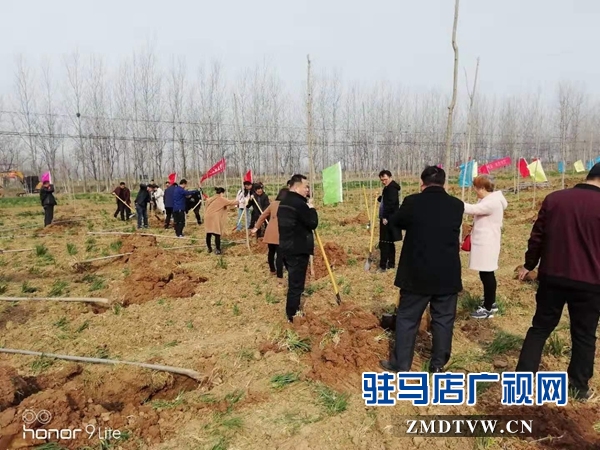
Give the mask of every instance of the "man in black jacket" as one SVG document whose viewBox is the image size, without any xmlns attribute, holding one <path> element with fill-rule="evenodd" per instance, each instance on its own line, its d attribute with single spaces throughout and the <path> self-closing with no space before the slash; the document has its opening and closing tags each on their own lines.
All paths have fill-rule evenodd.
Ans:
<svg viewBox="0 0 600 450">
<path fill-rule="evenodd" d="M 395 259 L 396 255 L 395 242 L 402 239 L 402 231 L 392 226 L 389 222 L 390 218 L 399 210 L 399 194 L 401 190 L 400 185 L 393 180 L 391 172 L 387 170 L 382 170 L 379 174 L 379 178 L 384 186 L 382 194 L 378 199 L 380 203 L 379 213 L 380 225 L 380 238 L 379 242 L 380 256 L 380 267 L 377 272 L 385 272 L 386 270 L 395 268 Z"/>
<path fill-rule="evenodd" d="M 137 229 L 145 228 L 149 228 L 148 221 L 148 205 L 151 200 L 151 194 L 149 193 L 147 184 L 140 184 L 140 189 L 136 197 L 135 202 L 136 211 L 137 219 Z"/>
<path fill-rule="evenodd" d="M 188 197 L 186 197 L 186 208 L 185 213 L 188 214 L 190 210 L 193 210 L 197 222 L 200 226 L 202 224 L 202 220 L 200 215 L 200 211 L 202 199 L 202 190 L 198 190 Z"/>
<path fill-rule="evenodd" d="M 395 285 L 400 288 L 400 301 L 397 311 L 394 354 L 389 361 L 381 361 L 381 367 L 391 371 L 410 371 L 414 354 L 414 348 L 420 320 L 429 303 L 432 319 L 433 349 L 429 368 L 431 372 L 441 372 L 450 357 L 458 294 L 462 289 L 459 237 L 464 211 L 463 201 L 449 195 L 444 189 L 446 176 L 444 170 L 433 165 L 425 169 L 421 175 L 422 185 L 420 194 L 411 195 L 405 198 L 399 210 L 389 221 L 393 226 L 406 230 Z"/>
<path fill-rule="evenodd" d="M 277 213 L 279 236 L 279 250 L 282 254 L 284 263 L 288 271 L 288 289 L 286 303 L 286 312 L 288 321 L 292 322 L 300 307 L 301 296 L 304 290 L 307 270 L 310 256 L 314 254 L 314 240 L 313 231 L 318 227 L 318 215 L 312 204 L 307 198 L 309 187 L 305 176 L 298 174 L 292 176 L 290 190 L 280 202 Z"/>
<path fill-rule="evenodd" d="M 40 198 L 41 204 L 44 209 L 44 225 L 45 227 L 51 224 L 53 220 L 54 207 L 57 203 L 55 198 L 53 194 L 54 192 L 54 187 L 48 181 L 44 181 L 40 190 Z"/>
</svg>

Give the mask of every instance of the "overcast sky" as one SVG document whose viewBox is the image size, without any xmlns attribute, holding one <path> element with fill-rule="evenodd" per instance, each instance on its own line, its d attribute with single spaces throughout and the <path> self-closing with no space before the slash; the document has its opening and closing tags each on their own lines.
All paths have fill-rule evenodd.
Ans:
<svg viewBox="0 0 600 450">
<path fill-rule="evenodd" d="M 450 38 L 455 0 L 168 0 L 0 0 L 1 11 L 0 42 L 0 95 L 13 90 L 16 54 L 22 54 L 35 64 L 46 55 L 58 66 L 63 55 L 78 49 L 83 56 L 93 53 L 104 55 L 109 67 L 143 47 L 148 40 L 155 39 L 157 54 L 167 68 L 172 55 L 185 56 L 189 69 L 213 58 L 220 59 L 229 78 L 267 58 L 290 88 L 297 88 L 306 77 L 306 54 L 310 54 L 316 72 L 323 68 L 341 70 L 343 80 L 370 84 L 380 80 L 396 81 L 413 88 L 451 88 L 453 57 Z M 465 67 L 473 74 L 477 57 L 481 57 L 480 76 L 481 92 L 503 95 L 542 88 L 546 95 L 554 96 L 557 81 L 567 79 L 584 82 L 589 93 L 600 93 L 600 0 L 461 0 L 458 37 L 461 78 Z"/>
</svg>

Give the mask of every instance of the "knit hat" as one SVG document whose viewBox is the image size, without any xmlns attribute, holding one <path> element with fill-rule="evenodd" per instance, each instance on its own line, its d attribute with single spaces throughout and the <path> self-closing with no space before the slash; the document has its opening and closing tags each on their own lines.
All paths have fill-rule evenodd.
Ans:
<svg viewBox="0 0 600 450">
<path fill-rule="evenodd" d="M 586 178 L 588 180 L 594 179 L 596 178 L 600 178 L 600 163 L 596 163 L 590 170 Z"/>
</svg>

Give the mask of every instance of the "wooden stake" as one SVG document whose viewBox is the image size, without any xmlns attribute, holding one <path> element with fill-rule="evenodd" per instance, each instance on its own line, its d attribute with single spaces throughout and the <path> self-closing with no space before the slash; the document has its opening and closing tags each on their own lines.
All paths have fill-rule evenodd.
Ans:
<svg viewBox="0 0 600 450">
<path fill-rule="evenodd" d="M 25 355 L 45 357 L 72 361 L 93 363 L 118 365 L 119 364 L 131 365 L 146 368 L 153 370 L 162 371 L 184 375 L 200 382 L 202 378 L 201 374 L 195 371 L 188 369 L 184 369 L 168 366 L 125 361 L 86 357 L 81 357 L 55 354 L 16 349 L 0 348 L 0 353 L 20 354 Z"/>
<path fill-rule="evenodd" d="M 117 258 L 123 256 L 131 255 L 134 252 L 129 252 L 127 253 L 119 254 L 96 258 L 80 261 L 75 264 L 83 264 L 92 262 L 96 261 L 105 260 L 113 258 Z"/>
<path fill-rule="evenodd" d="M 99 303 L 108 304 L 110 300 L 103 298 L 80 298 L 74 297 L 70 298 L 58 297 L 0 297 L 0 301 L 53 301 L 76 302 L 82 302 Z"/>
</svg>

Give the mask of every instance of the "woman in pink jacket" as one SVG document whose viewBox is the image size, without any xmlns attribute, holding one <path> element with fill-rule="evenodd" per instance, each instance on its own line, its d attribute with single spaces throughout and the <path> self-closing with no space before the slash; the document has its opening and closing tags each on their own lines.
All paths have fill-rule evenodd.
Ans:
<svg viewBox="0 0 600 450">
<path fill-rule="evenodd" d="M 471 234 L 471 248 L 469 262 L 469 268 L 478 271 L 483 285 L 484 295 L 484 303 L 470 316 L 477 319 L 485 319 L 493 317 L 494 313 L 498 311 L 495 300 L 497 284 L 494 272 L 498 269 L 498 263 L 501 245 L 501 233 L 504 211 L 507 206 L 507 202 L 501 191 L 494 191 L 495 185 L 493 178 L 488 175 L 480 175 L 473 180 L 473 186 L 479 200 L 477 204 L 471 204 L 465 203 L 465 214 L 474 216 L 473 228 Z"/>
</svg>

